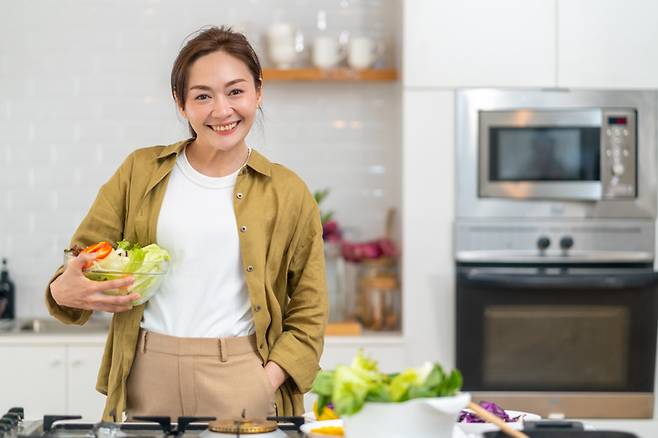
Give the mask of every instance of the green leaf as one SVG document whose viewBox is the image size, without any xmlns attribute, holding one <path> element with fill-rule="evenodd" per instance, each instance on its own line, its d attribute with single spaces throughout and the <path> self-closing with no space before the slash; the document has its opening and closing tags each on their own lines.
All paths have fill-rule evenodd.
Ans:
<svg viewBox="0 0 658 438">
<path fill-rule="evenodd" d="M 334 373 L 330 371 L 320 371 L 314 381 L 312 387 L 312 392 L 316 393 L 316 394 L 330 397 L 332 393 L 333 389 L 334 381 Z"/>
<path fill-rule="evenodd" d="M 323 200 L 329 195 L 330 190 L 328 189 L 324 189 L 320 190 L 316 190 L 313 195 L 315 200 L 318 205 L 320 205 Z"/>
<path fill-rule="evenodd" d="M 318 413 L 322 413 L 324 409 L 331 401 L 331 396 L 329 395 L 319 395 L 317 400 L 318 406 Z"/>
<path fill-rule="evenodd" d="M 334 212 L 332 211 L 327 212 L 321 213 L 321 224 L 323 225 L 332 219 Z"/>
</svg>

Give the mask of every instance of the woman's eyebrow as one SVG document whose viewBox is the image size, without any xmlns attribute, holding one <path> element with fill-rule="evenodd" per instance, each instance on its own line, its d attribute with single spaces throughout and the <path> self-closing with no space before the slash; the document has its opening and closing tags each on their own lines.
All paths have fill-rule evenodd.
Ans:
<svg viewBox="0 0 658 438">
<path fill-rule="evenodd" d="M 208 86 L 202 85 L 194 85 L 189 88 L 190 90 L 197 89 L 207 91 L 212 91 L 212 88 Z"/>
<path fill-rule="evenodd" d="M 237 83 L 242 82 L 246 82 L 246 80 L 241 78 L 237 78 L 239 79 L 235 79 L 226 83 L 225 86 L 228 87 Z"/>
<path fill-rule="evenodd" d="M 189 87 L 190 90 L 197 89 L 207 91 L 212 91 L 212 88 L 208 86 L 204 85 L 194 85 Z M 246 82 L 246 79 L 240 78 L 229 81 L 225 85 L 225 87 L 229 87 L 237 83 L 244 82 Z"/>
</svg>

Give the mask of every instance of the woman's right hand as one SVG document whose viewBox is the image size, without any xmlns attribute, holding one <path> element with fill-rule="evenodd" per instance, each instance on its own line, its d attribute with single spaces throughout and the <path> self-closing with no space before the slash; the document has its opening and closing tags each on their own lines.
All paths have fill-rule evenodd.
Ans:
<svg viewBox="0 0 658 438">
<path fill-rule="evenodd" d="M 131 276 L 115 280 L 101 281 L 93 281 L 86 278 L 83 273 L 83 268 L 87 262 L 92 261 L 97 257 L 92 253 L 82 253 L 69 261 L 63 273 L 49 285 L 52 297 L 59 305 L 86 310 L 96 310 L 115 313 L 127 311 L 132 308 L 132 302 L 140 298 L 140 294 L 134 293 L 127 295 L 115 296 L 103 294 L 105 290 L 127 287 L 134 282 L 134 278 Z"/>
</svg>

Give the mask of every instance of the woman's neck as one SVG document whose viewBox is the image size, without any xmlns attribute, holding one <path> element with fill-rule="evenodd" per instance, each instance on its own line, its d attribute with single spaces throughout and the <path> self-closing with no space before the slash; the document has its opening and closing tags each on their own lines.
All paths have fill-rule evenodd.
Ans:
<svg viewBox="0 0 658 438">
<path fill-rule="evenodd" d="M 245 164 L 249 155 L 249 149 L 245 143 L 230 150 L 224 151 L 215 149 L 198 144 L 196 139 L 187 146 L 185 151 L 187 159 L 190 164 L 194 169 L 203 174 L 210 177 L 222 177 L 232 174 Z"/>
</svg>

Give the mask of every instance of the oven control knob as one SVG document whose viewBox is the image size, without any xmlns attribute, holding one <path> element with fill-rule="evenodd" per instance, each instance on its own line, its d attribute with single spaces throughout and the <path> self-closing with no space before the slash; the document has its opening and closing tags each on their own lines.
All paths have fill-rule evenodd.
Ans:
<svg viewBox="0 0 658 438">
<path fill-rule="evenodd" d="M 537 246 L 540 251 L 546 250 L 550 245 L 550 243 L 551 243 L 549 238 L 545 236 L 543 236 L 537 239 Z"/>
<path fill-rule="evenodd" d="M 612 171 L 613 175 L 619 176 L 623 175 L 625 169 L 624 168 L 623 164 L 619 163 L 615 163 L 612 167 Z"/>
<path fill-rule="evenodd" d="M 564 250 L 567 250 L 573 247 L 574 243 L 574 241 L 572 237 L 568 236 L 565 236 L 560 239 L 560 248 Z"/>
</svg>

